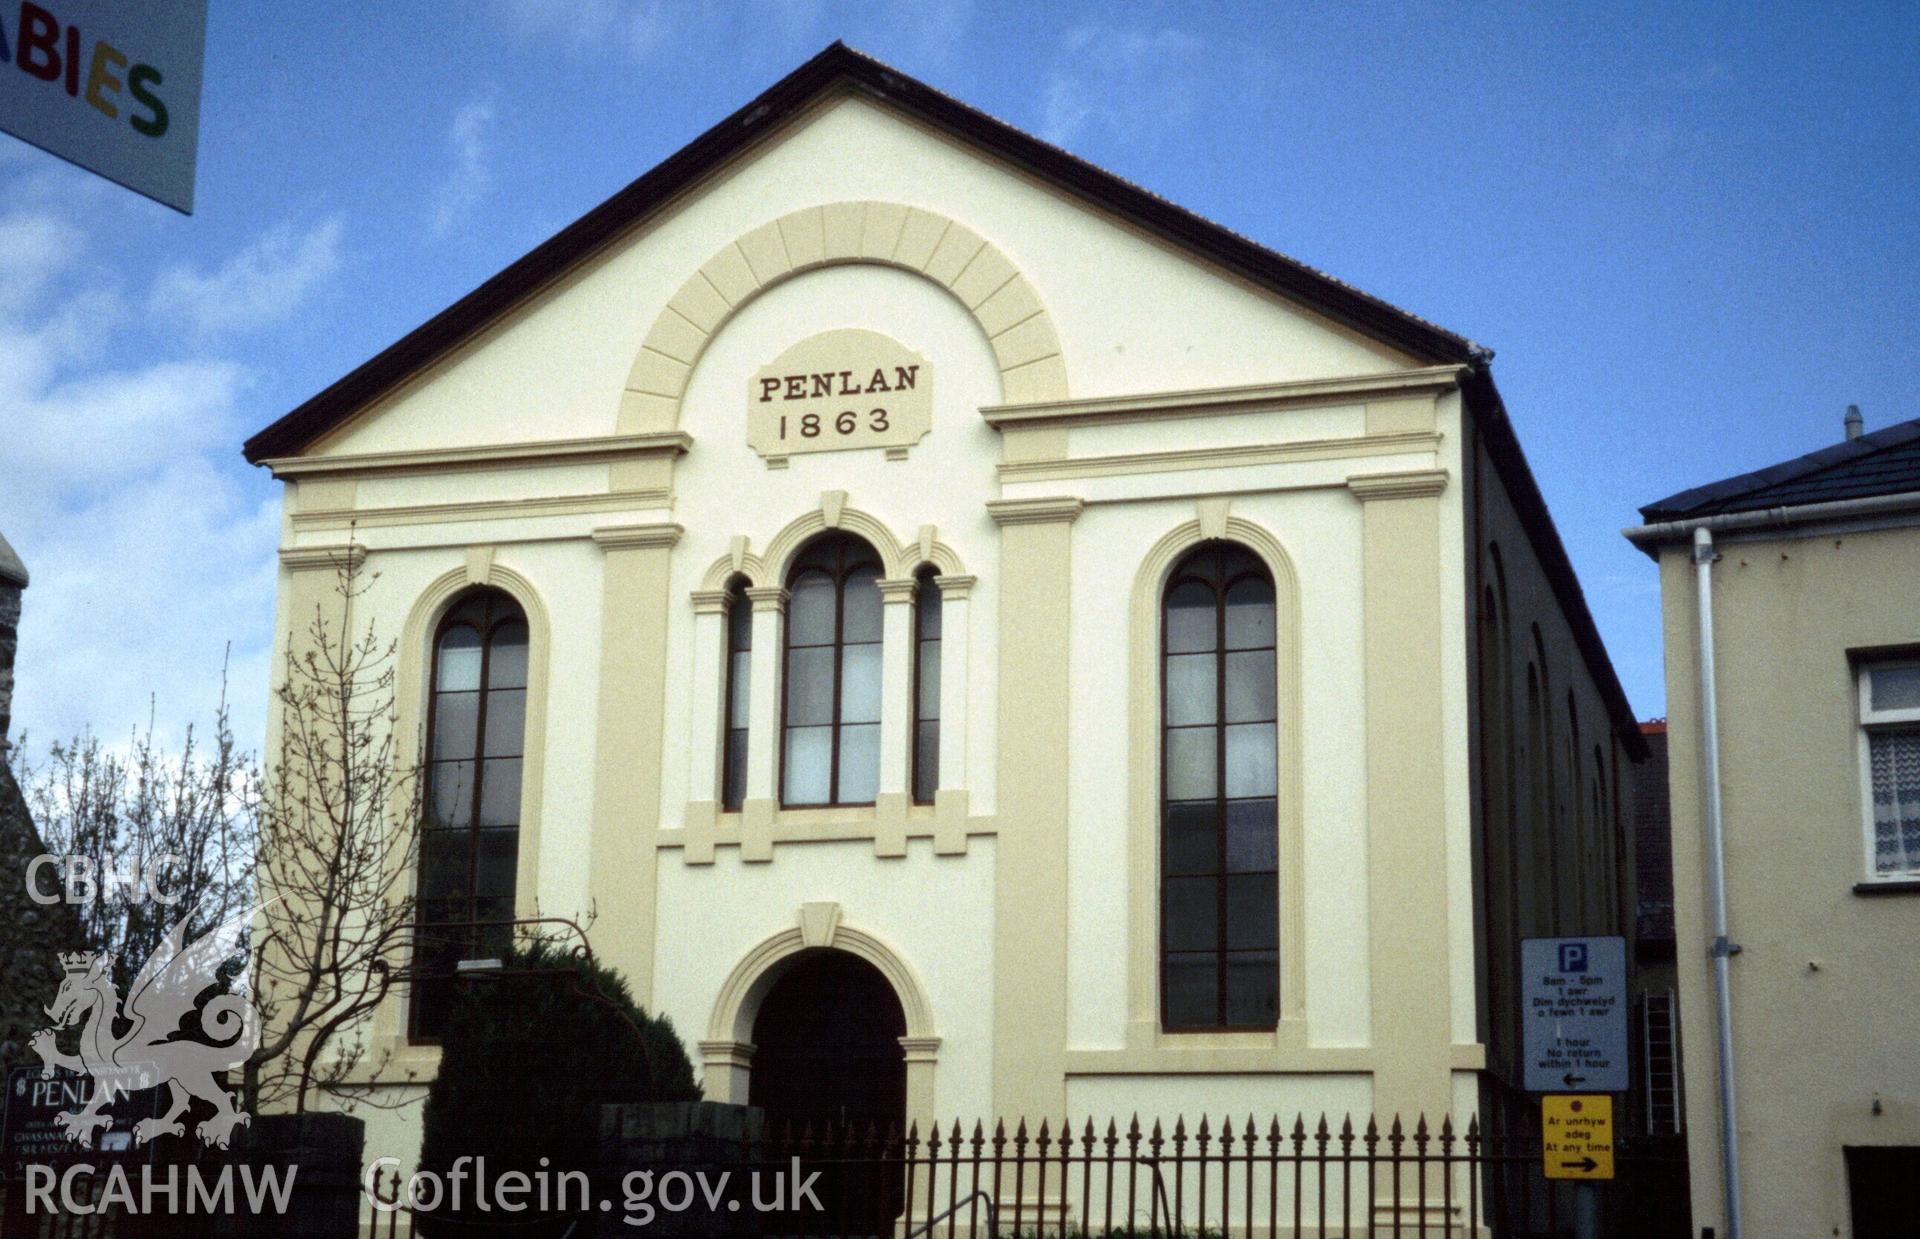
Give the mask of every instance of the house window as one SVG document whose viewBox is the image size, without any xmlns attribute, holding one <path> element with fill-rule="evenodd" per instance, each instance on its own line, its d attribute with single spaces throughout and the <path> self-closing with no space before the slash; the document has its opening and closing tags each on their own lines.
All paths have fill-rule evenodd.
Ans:
<svg viewBox="0 0 1920 1239">
<path fill-rule="evenodd" d="M 450 1009 L 452 970 L 457 960 L 491 955 L 504 947 L 515 904 L 529 643 L 527 621 L 519 605 L 499 590 L 484 590 L 465 595 L 448 612 L 435 634 L 426 747 L 426 822 L 422 832 L 418 892 L 418 965 L 431 980 L 416 984 L 411 1008 L 413 1037 L 418 1040 L 436 1040 Z"/>
<path fill-rule="evenodd" d="M 1277 786 L 1275 621 L 1274 588 L 1264 564 L 1248 550 L 1229 542 L 1206 543 L 1174 568 L 1164 595 L 1162 630 L 1161 994 L 1163 1026 L 1174 1030 L 1272 1029 L 1278 1018 Z"/>
<path fill-rule="evenodd" d="M 939 772 L 941 648 L 941 596 L 932 567 L 924 567 L 916 574 L 917 584 L 915 595 L 914 723 L 912 754 L 912 790 L 914 803 L 930 804 L 934 801 Z"/>
<path fill-rule="evenodd" d="M 722 807 L 729 811 L 739 811 L 744 798 L 747 766 L 752 628 L 752 608 L 746 596 L 744 579 L 735 578 L 727 591 L 726 624 L 725 712 L 722 763 Z"/>
<path fill-rule="evenodd" d="M 790 593 L 786 629 L 782 765 L 782 803 L 788 807 L 869 804 L 875 800 L 879 772 L 882 627 L 879 556 L 863 541 L 841 533 L 815 540 L 797 559 L 786 582 Z"/>
<path fill-rule="evenodd" d="M 1920 660 L 1868 664 L 1859 672 L 1860 743 L 1866 810 L 1867 874 L 1872 879 L 1909 879 L 1920 877 Z"/>
</svg>

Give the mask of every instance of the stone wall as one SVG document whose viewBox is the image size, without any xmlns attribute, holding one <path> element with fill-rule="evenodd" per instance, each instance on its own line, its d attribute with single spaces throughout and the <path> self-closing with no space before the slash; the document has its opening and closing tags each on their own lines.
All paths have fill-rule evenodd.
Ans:
<svg viewBox="0 0 1920 1239">
<path fill-rule="evenodd" d="M 57 954 L 82 946 L 71 913 L 64 905 L 41 907 L 28 898 L 26 868 L 31 859 L 46 850 L 6 760 L 15 650 L 26 571 L 0 536 L 0 1076 L 17 1063 L 37 1061 L 26 1044 L 33 1033 L 47 1025 L 43 1009 L 56 993 L 62 977 Z"/>
</svg>

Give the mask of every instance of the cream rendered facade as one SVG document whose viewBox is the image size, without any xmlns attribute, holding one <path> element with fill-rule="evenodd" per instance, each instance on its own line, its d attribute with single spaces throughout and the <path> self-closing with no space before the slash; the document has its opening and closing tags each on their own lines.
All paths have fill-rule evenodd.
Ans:
<svg viewBox="0 0 1920 1239">
<path fill-rule="evenodd" d="M 594 915 L 593 947 L 686 1037 L 712 1099 L 746 1100 L 756 1005 L 796 951 L 826 945 L 867 958 L 893 984 L 907 1016 L 908 1118 L 1223 1113 L 1475 1114 L 1486 1062 L 1474 623 L 1487 531 L 1510 528 L 1512 589 L 1545 618 L 1561 672 L 1617 765 L 1597 669 L 1583 657 L 1465 410 L 1466 365 L 1435 364 L 1369 338 L 859 92 L 827 91 L 770 134 L 298 452 L 265 460 L 287 484 L 278 608 L 283 632 L 330 595 L 340 558 L 360 555 L 373 577 L 362 611 L 400 641 L 401 728 L 421 727 L 433 626 L 462 589 L 491 584 L 519 600 L 532 629 L 517 905 L 523 914 Z M 1164 1033 L 1156 993 L 1160 596 L 1182 551 L 1223 537 L 1249 548 L 1272 572 L 1278 611 L 1281 1018 L 1272 1032 Z M 776 794 L 782 582 L 797 550 L 829 528 L 860 534 L 886 563 L 881 784 L 872 807 L 783 809 Z M 821 452 L 768 460 L 746 442 L 748 380 L 795 342 L 837 327 L 873 330 L 925 356 L 934 378 L 932 433 L 905 451 Z M 932 806 L 908 803 L 905 751 L 911 578 L 923 563 L 938 572 L 945 625 L 939 790 Z M 754 605 L 748 786 L 738 813 L 718 805 L 723 586 L 742 575 Z M 396 1090 L 435 1071 L 435 1050 L 409 1044 L 397 999 L 371 1030 Z M 369 1111 L 369 1157 L 417 1149 L 417 1110 Z"/>
<path fill-rule="evenodd" d="M 1858 670 L 1880 653 L 1908 653 L 1920 640 L 1912 586 L 1920 577 L 1920 529 L 1909 515 L 1810 519 L 1782 527 L 1719 533 L 1711 578 L 1729 936 L 1741 949 L 1729 965 L 1742 1207 L 1748 1234 L 1854 1234 L 1843 1148 L 1920 1145 L 1920 1082 L 1912 1058 L 1920 992 L 1912 945 L 1920 939 L 1920 906 L 1912 883 L 1874 886 L 1865 842 Z M 1687 1119 L 1695 1226 L 1727 1233 L 1710 942 L 1708 852 L 1704 827 L 1696 591 L 1690 545 L 1677 538 L 1649 548 L 1659 562 L 1664 611 L 1678 957 Z"/>
</svg>

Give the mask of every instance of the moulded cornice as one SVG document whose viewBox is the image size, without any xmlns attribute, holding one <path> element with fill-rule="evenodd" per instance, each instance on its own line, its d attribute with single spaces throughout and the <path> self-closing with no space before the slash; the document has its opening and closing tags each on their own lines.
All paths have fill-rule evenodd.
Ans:
<svg viewBox="0 0 1920 1239">
<path fill-rule="evenodd" d="M 964 575 L 936 575 L 932 580 L 943 599 L 952 598 L 967 598 L 977 581 L 976 575 Z"/>
<path fill-rule="evenodd" d="M 1006 526 L 1063 522 L 1070 523 L 1079 516 L 1085 505 L 1084 500 L 1076 497 L 1051 497 L 1047 498 L 995 500 L 986 503 L 988 513 L 998 526 Z"/>
<path fill-rule="evenodd" d="M 279 550 L 281 564 L 292 571 L 356 569 L 364 563 L 367 553 L 366 546 L 356 543 L 295 547 L 286 547 Z"/>
<path fill-rule="evenodd" d="M 670 508 L 673 494 L 663 487 L 636 490 L 514 499 L 359 508 L 343 508 L 296 512 L 290 516 L 296 531 L 463 523 L 477 521 L 526 520 L 583 513 L 594 514 Z"/>
<path fill-rule="evenodd" d="M 1361 501 L 1400 499 L 1437 496 L 1445 490 L 1449 475 L 1446 469 L 1428 469 L 1348 476 L 1347 483 L 1349 490 Z"/>
<path fill-rule="evenodd" d="M 592 531 L 592 539 L 605 550 L 637 548 L 670 548 L 677 544 L 684 533 L 684 527 L 676 523 L 649 523 L 635 525 L 600 527 Z"/>
<path fill-rule="evenodd" d="M 276 457 L 261 461 L 279 478 L 407 472 L 434 472 L 604 461 L 681 455 L 692 446 L 692 436 L 684 431 L 672 430 L 527 442 L 311 456 Z"/>
<path fill-rule="evenodd" d="M 1271 443 L 1173 449 L 1123 454 L 1003 462 L 996 467 L 1001 480 L 1008 482 L 1040 482 L 1218 468 L 1250 467 L 1438 451 L 1441 441 L 1439 434 L 1423 431 L 1403 431 L 1339 438 Z"/>
<path fill-rule="evenodd" d="M 1468 368 L 1461 365 L 1442 365 L 1384 373 L 1287 381 L 1265 384 L 983 406 L 982 417 L 996 427 L 1078 424 L 1259 411 L 1290 404 L 1326 402 L 1330 399 L 1360 402 L 1372 397 L 1401 397 L 1422 392 L 1442 392 L 1456 387 Z"/>
</svg>

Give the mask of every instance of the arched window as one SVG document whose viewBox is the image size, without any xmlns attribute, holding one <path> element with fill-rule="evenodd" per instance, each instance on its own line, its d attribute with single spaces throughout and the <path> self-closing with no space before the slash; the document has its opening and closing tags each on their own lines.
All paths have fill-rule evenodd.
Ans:
<svg viewBox="0 0 1920 1239">
<path fill-rule="evenodd" d="M 815 540 L 796 560 L 786 581 L 790 594 L 786 629 L 781 800 L 786 807 L 867 804 L 874 802 L 879 774 L 882 626 L 879 556 L 862 540 L 842 533 Z"/>
<path fill-rule="evenodd" d="M 911 768 L 912 778 L 912 797 L 915 803 L 930 804 L 934 801 L 939 773 L 941 645 L 941 593 L 935 581 L 935 569 L 924 565 L 916 574 L 914 672 L 914 726 Z"/>
<path fill-rule="evenodd" d="M 1163 1025 L 1170 1029 L 1273 1028 L 1278 1019 L 1278 869 L 1275 593 L 1265 565 L 1246 548 L 1216 541 L 1200 547 L 1174 568 L 1164 595 L 1162 634 L 1161 984 Z"/>
<path fill-rule="evenodd" d="M 513 918 L 517 869 L 529 642 L 527 618 L 515 600 L 499 590 L 481 590 L 462 596 L 448 612 L 435 633 L 427 733 L 427 819 L 422 833 L 418 891 L 420 965 L 428 976 L 450 975 L 456 960 L 492 954 L 503 948 L 508 935 L 503 923 Z M 452 995 L 449 980 L 416 984 L 411 1010 L 414 1038 L 432 1040 L 442 1031 Z"/>
<path fill-rule="evenodd" d="M 743 803 L 746 781 L 749 717 L 752 614 L 750 602 L 746 596 L 744 579 L 737 577 L 729 585 L 726 602 L 726 679 L 721 798 L 723 810 L 737 811 Z"/>
</svg>

